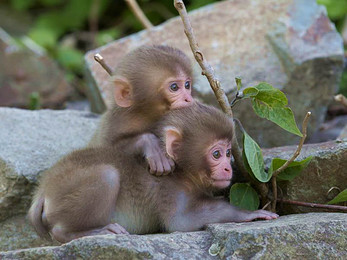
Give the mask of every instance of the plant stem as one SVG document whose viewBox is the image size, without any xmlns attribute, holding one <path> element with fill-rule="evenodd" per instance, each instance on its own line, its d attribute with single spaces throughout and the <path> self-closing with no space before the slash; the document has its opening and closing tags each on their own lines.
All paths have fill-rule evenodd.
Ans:
<svg viewBox="0 0 347 260">
<path fill-rule="evenodd" d="M 111 68 L 106 64 L 102 56 L 98 53 L 94 55 L 95 62 L 96 60 L 105 70 L 111 77 L 113 73 Z"/>
<path fill-rule="evenodd" d="M 287 200 L 281 199 L 277 199 L 277 202 L 294 205 L 306 207 L 316 208 L 320 208 L 336 210 L 340 210 L 346 212 L 347 212 L 347 207 L 345 206 L 333 205 L 321 204 L 313 203 L 309 203 L 297 201 Z"/>
<path fill-rule="evenodd" d="M 129 7 L 140 22 L 143 26 L 145 29 L 149 29 L 153 27 L 152 23 L 150 22 L 141 9 L 136 1 L 137 0 L 125 0 Z"/>
</svg>

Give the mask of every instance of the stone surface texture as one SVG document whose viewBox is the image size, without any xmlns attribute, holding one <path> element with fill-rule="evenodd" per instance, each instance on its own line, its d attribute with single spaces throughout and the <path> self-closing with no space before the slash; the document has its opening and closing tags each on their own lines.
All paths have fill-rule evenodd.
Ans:
<svg viewBox="0 0 347 260">
<path fill-rule="evenodd" d="M 14 41 L 5 31 L 0 28 L 0 106 L 4 106 L 28 108 L 30 104 L 30 95 L 35 92 L 39 94 L 39 102 L 43 108 L 55 108 L 62 107 L 64 103 L 71 93 L 72 89 L 65 79 L 63 72 L 55 62 L 47 56 L 42 53 L 38 53 L 28 48 L 17 46 Z"/>
<path fill-rule="evenodd" d="M 22 213 L 26 213 L 31 200 L 31 194 L 39 175 L 55 163 L 62 156 L 75 149 L 85 146 L 90 139 L 98 123 L 97 115 L 87 112 L 42 110 L 38 111 L 32 111 L 10 108 L 0 108 L 0 217 L 0 221 L 17 214 Z"/>
<path fill-rule="evenodd" d="M 336 90 L 343 67 L 343 48 L 342 39 L 331 22 L 327 19 L 325 8 L 317 5 L 315 0 L 266 0 L 262 1 L 248 0 L 236 0 L 216 3 L 188 13 L 199 45 L 207 60 L 214 68 L 217 76 L 231 101 L 235 94 L 234 77 L 241 76 L 245 87 L 254 85 L 262 81 L 266 81 L 284 92 L 288 97 L 290 106 L 293 110 L 298 122 L 301 122 L 307 111 L 311 111 L 309 134 L 313 132 L 322 122 L 329 103 Z M 176 17 L 152 29 L 143 31 L 118 40 L 86 54 L 85 58 L 87 65 L 91 100 L 93 109 L 99 111 L 104 109 L 104 103 L 110 105 L 110 77 L 93 59 L 94 54 L 99 52 L 111 67 L 115 67 L 122 57 L 131 50 L 143 44 L 165 44 L 177 47 L 193 58 L 180 18 Z M 234 113 L 242 122 L 249 134 L 256 139 L 262 147 L 270 147 L 296 143 L 295 136 L 285 132 L 267 120 L 258 118 L 252 111 L 249 100 L 237 104 L 234 109 Z M 215 99 L 205 77 L 201 76 L 201 70 L 194 60 L 196 97 L 207 103 L 216 103 Z M 101 95 L 97 92 L 99 88 Z"/>
<path fill-rule="evenodd" d="M 311 156 L 313 157 L 309 165 L 302 171 L 300 175 L 295 178 L 291 181 L 284 181 L 278 182 L 284 198 L 290 200 L 314 203 L 318 203 L 325 204 L 336 196 L 341 191 L 347 188 L 347 140 L 342 141 L 331 141 L 323 143 L 304 145 L 300 154 L 296 160 L 301 160 Z M 285 147 L 281 147 L 263 150 L 263 155 L 267 166 L 270 167 L 270 165 L 272 158 L 276 158 L 289 159 L 294 153 L 297 147 L 298 146 L 287 146 Z M 301 207 L 290 205 L 283 205 L 282 209 L 283 213 L 299 213 L 317 211 L 322 211 L 322 209 L 317 209 L 305 207 Z M 336 187 L 333 191 L 329 192 L 332 187 Z"/>
<path fill-rule="evenodd" d="M 107 259 L 240 259 L 342 259 L 345 255 L 345 249 L 347 245 L 347 214 L 337 213 L 309 213 L 311 214 L 288 215 L 273 221 L 262 221 L 247 223 L 234 223 L 209 225 L 207 231 L 183 233 L 144 235 L 111 235 L 86 237 L 75 240 L 61 246 L 41 247 L 22 250 L 6 251 L 0 252 L 0 259 Z"/>
</svg>

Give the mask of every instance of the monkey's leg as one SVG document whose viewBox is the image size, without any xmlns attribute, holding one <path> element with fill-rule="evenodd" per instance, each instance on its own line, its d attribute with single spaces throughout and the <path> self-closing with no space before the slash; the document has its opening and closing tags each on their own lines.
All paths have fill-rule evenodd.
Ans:
<svg viewBox="0 0 347 260">
<path fill-rule="evenodd" d="M 166 227 L 169 232 L 180 231 L 194 231 L 202 229 L 205 225 L 215 223 L 238 222 L 247 222 L 256 219 L 262 219 L 269 220 L 278 218 L 278 215 L 269 211 L 261 210 L 254 211 L 242 210 L 220 199 L 198 199 L 194 201 L 190 201 L 190 206 L 178 205 L 177 208 L 184 210 L 175 211 L 168 219 L 171 220 L 166 222 Z M 179 201 L 188 201 L 187 197 L 184 199 L 180 198 Z"/>
<path fill-rule="evenodd" d="M 102 234 L 127 234 L 126 230 L 116 223 L 112 224 L 110 222 L 119 190 L 120 184 L 118 171 L 113 166 L 103 164 L 86 168 L 68 167 L 71 172 L 66 172 L 65 178 L 61 178 L 59 185 L 53 193 L 47 192 L 44 209 L 44 216 L 48 224 L 51 228 L 51 233 L 54 238 L 61 242 L 67 242 L 78 237 Z"/>
</svg>

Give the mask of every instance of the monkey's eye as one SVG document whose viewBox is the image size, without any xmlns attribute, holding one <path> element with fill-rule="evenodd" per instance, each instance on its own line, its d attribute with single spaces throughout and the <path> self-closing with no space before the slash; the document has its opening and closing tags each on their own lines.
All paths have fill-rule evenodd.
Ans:
<svg viewBox="0 0 347 260">
<path fill-rule="evenodd" d="M 227 158 L 228 157 L 231 157 L 231 149 L 228 149 L 226 153 Z"/>
<path fill-rule="evenodd" d="M 219 150 L 217 150 L 213 152 L 213 156 L 215 159 L 219 159 L 221 156 L 221 154 Z"/>
<path fill-rule="evenodd" d="M 179 88 L 177 84 L 175 83 L 174 83 L 170 85 L 170 89 L 173 91 L 178 91 Z"/>
<path fill-rule="evenodd" d="M 190 82 L 188 81 L 185 82 L 185 87 L 186 89 L 190 89 Z"/>
</svg>

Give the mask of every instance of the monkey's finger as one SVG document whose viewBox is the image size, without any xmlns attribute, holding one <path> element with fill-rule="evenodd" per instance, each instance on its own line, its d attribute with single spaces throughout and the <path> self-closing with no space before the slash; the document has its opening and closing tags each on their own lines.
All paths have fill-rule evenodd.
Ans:
<svg viewBox="0 0 347 260">
<path fill-rule="evenodd" d="M 108 230 L 116 234 L 129 234 L 123 227 L 116 223 L 112 223 L 114 224 L 109 224 L 107 227 Z"/>
<path fill-rule="evenodd" d="M 160 159 L 162 158 L 157 158 L 157 162 L 156 167 L 157 165 L 157 171 L 156 175 L 159 176 L 163 175 L 164 171 L 164 164 L 162 160 Z"/>
<path fill-rule="evenodd" d="M 152 158 L 147 158 L 147 161 L 149 165 L 149 169 L 151 174 L 155 174 L 157 170 L 155 160 Z"/>
<path fill-rule="evenodd" d="M 269 216 L 274 219 L 279 217 L 279 215 L 275 213 L 269 211 L 263 210 L 259 210 L 259 212 L 268 216 Z"/>
<path fill-rule="evenodd" d="M 163 157 L 162 159 L 163 167 L 163 174 L 166 175 L 170 173 L 171 171 L 171 166 L 169 161 L 167 157 Z"/>
</svg>

